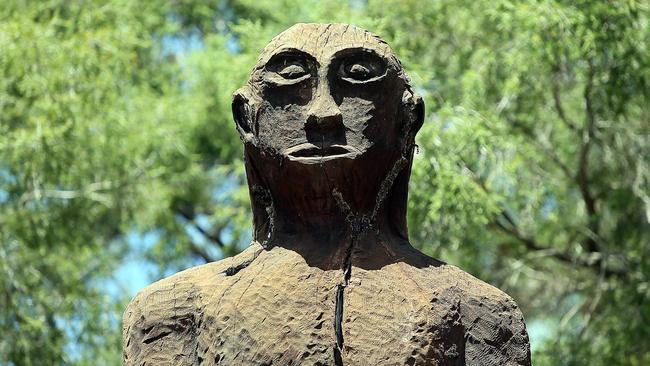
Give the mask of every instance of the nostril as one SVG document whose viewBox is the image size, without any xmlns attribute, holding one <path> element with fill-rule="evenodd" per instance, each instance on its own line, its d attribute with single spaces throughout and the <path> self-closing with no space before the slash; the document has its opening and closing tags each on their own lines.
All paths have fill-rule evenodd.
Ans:
<svg viewBox="0 0 650 366">
<path fill-rule="evenodd" d="M 325 114 L 309 113 L 304 127 L 306 134 L 307 140 L 315 144 L 322 145 L 326 143 L 329 144 L 344 144 L 345 140 L 345 128 L 343 122 L 342 115 L 339 111 L 338 113 L 329 113 Z"/>
<path fill-rule="evenodd" d="M 311 114 L 309 114 L 307 118 L 306 125 L 304 125 L 308 128 L 313 128 L 317 127 L 318 123 L 317 118 L 315 115 Z"/>
<path fill-rule="evenodd" d="M 318 129 L 329 129 L 336 128 L 342 126 L 342 117 L 340 113 L 334 114 L 318 115 L 310 114 L 307 119 L 307 127 Z"/>
</svg>

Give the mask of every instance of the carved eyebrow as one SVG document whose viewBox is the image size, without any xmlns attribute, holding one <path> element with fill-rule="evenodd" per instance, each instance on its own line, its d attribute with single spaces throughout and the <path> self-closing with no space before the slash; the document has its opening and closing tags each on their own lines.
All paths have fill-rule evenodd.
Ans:
<svg viewBox="0 0 650 366">
<path fill-rule="evenodd" d="M 337 51 L 332 57 L 333 61 L 355 57 L 374 57 L 381 61 L 385 66 L 388 66 L 388 59 L 375 50 L 373 49 L 361 47 L 352 47 L 348 48 L 345 48 Z"/>
</svg>

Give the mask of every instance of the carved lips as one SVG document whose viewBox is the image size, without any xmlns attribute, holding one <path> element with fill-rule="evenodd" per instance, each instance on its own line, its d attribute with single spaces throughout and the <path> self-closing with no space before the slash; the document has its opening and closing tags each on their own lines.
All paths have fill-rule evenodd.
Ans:
<svg viewBox="0 0 650 366">
<path fill-rule="evenodd" d="M 290 160 L 308 163 L 316 163 L 341 158 L 352 158 L 357 155 L 361 154 L 361 150 L 349 145 L 339 145 L 337 144 L 320 146 L 310 143 L 304 143 L 288 148 L 283 151 L 283 155 L 287 156 Z"/>
</svg>

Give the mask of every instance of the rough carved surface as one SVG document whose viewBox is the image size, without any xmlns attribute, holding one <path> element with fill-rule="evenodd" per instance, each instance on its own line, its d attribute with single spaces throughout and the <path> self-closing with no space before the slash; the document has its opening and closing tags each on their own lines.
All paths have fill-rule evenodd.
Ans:
<svg viewBox="0 0 650 366">
<path fill-rule="evenodd" d="M 531 365 L 528 338 L 520 310 L 508 295 L 453 266 L 425 256 L 409 245 L 405 221 L 407 190 L 415 136 L 424 119 L 422 100 L 413 92 L 399 62 L 388 45 L 377 36 L 356 27 L 339 24 L 297 24 L 278 36 L 265 48 L 247 84 L 233 97 L 233 115 L 244 144 L 247 172 L 254 217 L 254 242 L 246 251 L 234 257 L 187 270 L 148 286 L 132 300 L 124 315 L 124 362 L 128 365 L 513 365 Z"/>
</svg>

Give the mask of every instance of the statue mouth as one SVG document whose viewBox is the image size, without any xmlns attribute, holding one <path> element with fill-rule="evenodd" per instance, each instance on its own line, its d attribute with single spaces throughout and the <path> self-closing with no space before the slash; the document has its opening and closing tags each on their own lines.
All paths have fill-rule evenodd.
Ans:
<svg viewBox="0 0 650 366">
<path fill-rule="evenodd" d="M 309 143 L 304 143 L 285 149 L 283 154 L 288 157 L 290 160 L 306 162 L 320 162 L 340 158 L 351 158 L 361 153 L 360 149 L 347 145 L 337 145 L 339 144 L 319 146 Z"/>
</svg>

